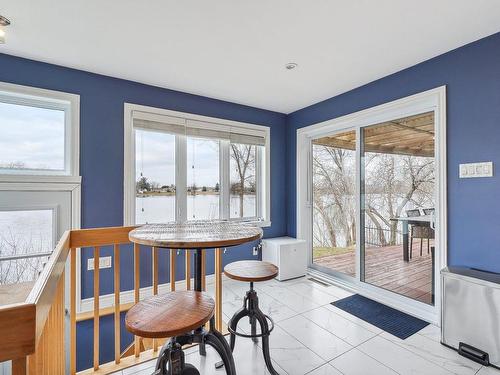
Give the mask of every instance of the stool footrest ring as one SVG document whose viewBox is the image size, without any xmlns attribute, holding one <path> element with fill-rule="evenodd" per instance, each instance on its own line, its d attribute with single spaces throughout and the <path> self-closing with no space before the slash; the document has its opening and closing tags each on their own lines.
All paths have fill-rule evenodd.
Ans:
<svg viewBox="0 0 500 375">
<path fill-rule="evenodd" d="M 236 331 L 231 328 L 229 323 L 227 328 L 230 333 L 240 337 L 249 338 L 259 338 L 265 336 L 269 336 L 272 331 L 273 331 L 274 327 L 274 323 L 273 319 L 269 316 L 264 314 L 265 318 L 270 322 L 270 327 L 268 332 L 253 335 L 251 334 L 247 334 Z"/>
</svg>

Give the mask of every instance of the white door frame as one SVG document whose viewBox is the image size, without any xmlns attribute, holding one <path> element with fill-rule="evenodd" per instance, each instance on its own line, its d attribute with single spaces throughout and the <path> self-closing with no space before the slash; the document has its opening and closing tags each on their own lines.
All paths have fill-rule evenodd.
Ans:
<svg viewBox="0 0 500 375">
<path fill-rule="evenodd" d="M 360 165 L 359 144 L 359 133 L 361 128 L 397 118 L 401 118 L 425 112 L 434 111 L 435 117 L 435 138 L 436 190 L 435 194 L 436 204 L 436 231 L 435 246 L 436 250 L 435 267 L 435 305 L 431 306 L 400 295 L 360 281 L 359 261 L 357 261 L 356 278 L 346 277 L 333 277 L 322 274 L 315 270 L 310 269 L 311 273 L 348 288 L 366 296 L 438 325 L 440 324 L 441 302 L 441 291 L 439 271 L 447 265 L 447 194 L 446 131 L 446 86 L 433 89 L 330 120 L 305 127 L 297 130 L 297 197 L 297 238 L 305 239 L 308 244 L 308 248 L 312 250 L 312 148 L 311 140 L 325 133 L 331 133 L 347 130 L 356 130 L 357 153 L 357 168 L 356 189 L 358 198 L 360 190 L 359 169 Z M 359 239 L 360 223 L 360 199 L 358 199 L 357 208 L 357 230 Z M 356 258 L 360 257 L 360 243 L 356 245 Z"/>
</svg>

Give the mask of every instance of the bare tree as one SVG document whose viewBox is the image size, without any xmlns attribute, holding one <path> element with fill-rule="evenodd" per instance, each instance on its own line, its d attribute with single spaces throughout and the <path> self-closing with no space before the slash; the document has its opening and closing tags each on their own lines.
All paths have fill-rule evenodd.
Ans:
<svg viewBox="0 0 500 375">
<path fill-rule="evenodd" d="M 398 235 L 398 222 L 389 219 L 404 215 L 404 210 L 410 205 L 418 207 L 433 207 L 434 177 L 434 159 L 426 157 L 408 156 L 394 154 L 366 153 L 364 159 L 363 205 L 365 216 L 365 228 L 374 227 L 377 244 L 381 246 L 393 245 L 397 243 Z M 313 202 L 316 215 L 314 240 L 319 246 L 338 247 L 340 237 L 344 246 L 352 246 L 356 241 L 356 204 L 355 191 L 355 160 L 353 151 L 345 149 L 318 145 L 314 145 L 313 160 Z"/>
<path fill-rule="evenodd" d="M 47 257 L 38 257 L 34 258 L 26 258 L 4 261 L 0 261 L 0 284 L 12 284 L 27 281 L 35 280 L 40 272 Z M 35 239 L 32 234 L 21 237 L 17 235 L 8 227 L 4 232 L 0 233 L 0 257 L 8 256 L 23 255 L 44 252 L 44 244 Z"/>
<path fill-rule="evenodd" d="M 235 171 L 238 179 L 236 183 L 231 184 L 231 192 L 239 195 L 239 218 L 244 216 L 243 208 L 245 189 L 246 183 L 250 186 L 254 185 L 255 174 L 255 152 L 256 150 L 254 145 L 236 144 L 231 144 L 231 157 L 235 164 Z"/>
<path fill-rule="evenodd" d="M 354 198 L 355 176 L 353 167 L 354 165 L 354 155 L 352 151 L 348 150 L 323 146 L 315 146 L 315 152 L 313 158 L 313 166 L 315 179 L 313 184 L 314 194 L 314 208 L 319 213 L 326 228 L 329 238 L 329 246 L 336 247 L 339 235 L 344 239 L 346 248 L 352 246 L 355 242 L 355 203 Z"/>
<path fill-rule="evenodd" d="M 410 202 L 417 207 L 427 204 L 432 205 L 433 199 L 434 171 L 434 159 L 411 156 L 401 156 L 389 154 L 368 154 L 368 163 L 375 165 L 364 169 L 370 171 L 365 178 L 365 190 L 366 203 L 365 212 L 378 231 L 379 241 L 382 246 L 396 244 L 397 228 L 398 222 L 389 218 L 402 216 L 404 210 Z M 388 241 L 385 237 L 384 228 L 389 229 L 390 237 Z"/>
</svg>

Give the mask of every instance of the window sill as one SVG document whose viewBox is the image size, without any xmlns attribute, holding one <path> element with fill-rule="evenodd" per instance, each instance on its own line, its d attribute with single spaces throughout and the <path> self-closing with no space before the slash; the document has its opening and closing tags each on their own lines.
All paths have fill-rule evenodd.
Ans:
<svg viewBox="0 0 500 375">
<path fill-rule="evenodd" d="M 254 225 L 261 228 L 270 227 L 272 223 L 268 220 L 258 220 L 254 219 L 244 220 L 233 220 L 235 219 L 229 221 L 245 224 L 249 224 Z"/>
<path fill-rule="evenodd" d="M 0 174 L 0 182 L 17 183 L 64 183 L 81 184 L 81 176 L 74 176 L 52 175 L 32 175 Z"/>
</svg>

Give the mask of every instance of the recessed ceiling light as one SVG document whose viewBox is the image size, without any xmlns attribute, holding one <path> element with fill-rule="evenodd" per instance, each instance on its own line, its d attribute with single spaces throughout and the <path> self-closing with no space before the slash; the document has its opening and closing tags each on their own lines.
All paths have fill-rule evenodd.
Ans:
<svg viewBox="0 0 500 375">
<path fill-rule="evenodd" d="M 9 25 L 10 25 L 10 21 L 5 17 L 0 15 L 0 44 L 4 44 L 5 42 L 5 30 L 4 28 Z"/>
<path fill-rule="evenodd" d="M 291 70 L 295 69 L 298 65 L 297 63 L 290 62 L 292 63 L 287 63 L 285 66 L 285 67 L 287 70 Z"/>
</svg>

